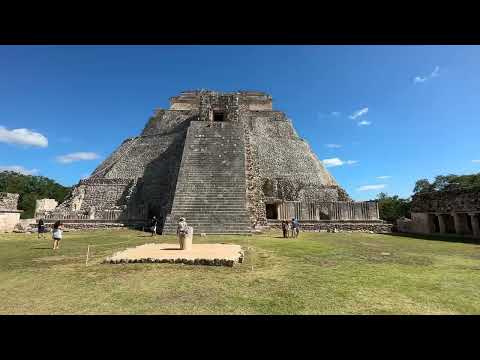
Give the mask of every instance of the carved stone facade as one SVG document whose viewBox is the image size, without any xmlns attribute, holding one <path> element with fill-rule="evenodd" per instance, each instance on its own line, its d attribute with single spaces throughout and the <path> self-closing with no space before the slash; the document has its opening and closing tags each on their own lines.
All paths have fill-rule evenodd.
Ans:
<svg viewBox="0 0 480 360">
<path fill-rule="evenodd" d="M 428 234 L 455 234 L 463 236 L 472 236 L 480 239 L 480 189 L 458 189 L 460 190 L 430 192 L 417 194 L 413 196 L 412 201 L 411 213 L 412 217 L 411 221 L 403 219 L 396 223 L 399 231 L 406 232 Z"/>
<path fill-rule="evenodd" d="M 285 114 L 272 108 L 272 97 L 264 92 L 242 91 L 225 93 L 203 90 L 183 91 L 179 96 L 171 97 L 169 110 L 157 109 L 139 136 L 125 140 L 113 154 L 97 167 L 88 179 L 80 181 L 68 199 L 51 212 L 42 214 L 48 219 L 62 218 L 78 221 L 116 221 L 120 223 L 142 223 L 155 214 L 166 230 L 182 213 L 197 232 L 250 232 L 252 227 L 268 225 L 267 206 L 283 201 L 298 201 L 308 203 L 351 201 L 348 195 L 328 172 L 305 140 L 299 137 L 292 124 Z"/>
<path fill-rule="evenodd" d="M 20 219 L 21 210 L 17 210 L 19 194 L 11 193 L 0 192 L 0 232 L 12 232 L 17 224 L 19 223 Z"/>
</svg>

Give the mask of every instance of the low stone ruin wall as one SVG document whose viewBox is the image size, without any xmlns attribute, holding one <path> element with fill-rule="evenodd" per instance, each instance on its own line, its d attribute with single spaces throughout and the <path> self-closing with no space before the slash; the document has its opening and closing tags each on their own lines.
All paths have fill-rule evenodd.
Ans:
<svg viewBox="0 0 480 360">
<path fill-rule="evenodd" d="M 0 232 L 12 232 L 20 219 L 20 215 L 22 211 L 17 209 L 19 194 L 13 193 L 0 192 Z"/>
<path fill-rule="evenodd" d="M 357 232 L 391 233 L 393 225 L 379 220 L 370 222 L 362 221 L 343 221 L 345 222 L 337 221 L 320 221 L 300 222 L 300 231 L 319 232 L 319 231 L 336 232 L 352 231 Z M 269 221 L 270 228 L 281 230 L 281 221 Z"/>
</svg>

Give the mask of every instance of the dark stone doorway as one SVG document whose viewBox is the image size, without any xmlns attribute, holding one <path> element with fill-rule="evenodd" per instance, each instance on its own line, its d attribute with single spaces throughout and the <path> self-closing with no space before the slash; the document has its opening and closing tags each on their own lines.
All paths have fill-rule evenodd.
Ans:
<svg viewBox="0 0 480 360">
<path fill-rule="evenodd" d="M 223 112 L 214 112 L 213 121 L 217 122 L 221 122 L 225 121 L 225 117 Z"/>
<path fill-rule="evenodd" d="M 276 204 L 266 204 L 266 215 L 267 219 L 278 219 L 278 208 Z"/>
</svg>

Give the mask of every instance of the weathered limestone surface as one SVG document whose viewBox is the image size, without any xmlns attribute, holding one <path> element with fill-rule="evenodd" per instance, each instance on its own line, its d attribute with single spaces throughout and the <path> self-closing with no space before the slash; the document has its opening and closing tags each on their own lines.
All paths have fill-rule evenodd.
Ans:
<svg viewBox="0 0 480 360">
<path fill-rule="evenodd" d="M 420 193 L 413 196 L 411 209 L 412 213 L 412 218 L 410 222 L 397 222 L 397 230 L 401 232 L 406 232 L 428 234 L 456 234 L 460 236 L 467 236 L 480 237 L 480 229 L 479 225 L 480 213 L 480 189 L 476 188 L 454 190 Z"/>
<path fill-rule="evenodd" d="M 157 109 L 139 136 L 126 139 L 88 178 L 79 182 L 68 199 L 53 210 L 46 210 L 38 214 L 49 220 L 59 219 L 92 224 L 108 223 L 121 224 L 144 223 L 155 214 L 164 232 L 173 232 L 178 218 L 182 215 L 199 233 L 249 233 L 253 228 L 267 225 L 266 204 L 287 201 L 302 202 L 304 207 L 310 203 L 350 201 L 348 195 L 328 172 L 306 142 L 298 136 L 291 122 L 283 112 L 273 110 L 271 96 L 263 92 L 241 91 L 226 93 L 202 90 L 191 90 L 170 98 L 170 109 Z"/>
<path fill-rule="evenodd" d="M 50 211 L 52 211 L 57 207 L 58 203 L 55 199 L 38 199 L 40 200 L 36 200 L 35 213 L 35 214 Z"/>
<path fill-rule="evenodd" d="M 361 232 L 388 233 L 392 232 L 392 225 L 381 220 L 371 221 L 347 221 L 349 220 L 341 221 L 310 221 L 306 220 L 301 222 L 300 227 L 300 231 L 316 232 L 320 231 L 335 232 L 346 232 L 350 231 Z M 281 229 L 281 221 L 269 221 L 270 228 Z"/>
<path fill-rule="evenodd" d="M 7 210 L 17 210 L 19 195 L 20 194 L 12 193 L 0 192 L 0 209 Z"/>
<path fill-rule="evenodd" d="M 0 192 L 0 232 L 9 232 L 13 231 L 15 227 L 18 223 L 20 219 L 20 215 L 22 211 L 18 210 L 17 209 L 19 194 Z"/>
<path fill-rule="evenodd" d="M 463 212 L 480 212 L 480 189 L 460 189 L 462 190 L 442 191 L 416 194 L 412 198 L 412 212 L 421 213 L 440 213 Z"/>
</svg>

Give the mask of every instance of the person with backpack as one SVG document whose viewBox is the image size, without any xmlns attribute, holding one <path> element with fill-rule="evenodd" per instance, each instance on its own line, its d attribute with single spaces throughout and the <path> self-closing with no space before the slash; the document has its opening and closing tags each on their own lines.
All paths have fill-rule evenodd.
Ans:
<svg viewBox="0 0 480 360">
<path fill-rule="evenodd" d="M 156 217 L 157 216 L 153 216 L 151 223 L 151 230 L 152 236 L 156 236 L 156 230 L 158 221 Z"/>
<path fill-rule="evenodd" d="M 59 243 L 62 238 L 62 233 L 63 235 L 62 228 L 61 230 L 62 225 L 60 221 L 56 221 L 53 226 L 53 230 L 52 235 L 54 243 L 53 244 L 53 250 L 59 249 Z"/>
</svg>

